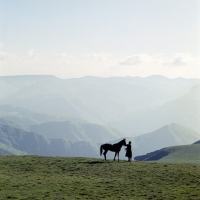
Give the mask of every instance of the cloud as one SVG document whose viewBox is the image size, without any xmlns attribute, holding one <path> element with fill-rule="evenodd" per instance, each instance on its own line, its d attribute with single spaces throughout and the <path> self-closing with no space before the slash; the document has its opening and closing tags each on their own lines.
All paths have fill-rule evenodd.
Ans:
<svg viewBox="0 0 200 200">
<path fill-rule="evenodd" d="M 177 67 L 179 66 L 192 65 L 196 63 L 199 63 L 199 61 L 198 57 L 195 57 L 190 54 L 184 53 L 176 53 L 174 56 L 174 58 L 168 59 L 166 59 L 162 60 L 162 65 L 164 65 L 177 66 Z"/>
<path fill-rule="evenodd" d="M 185 61 L 183 57 L 178 57 L 172 60 L 163 62 L 163 65 L 167 65 L 178 66 L 187 65 L 186 59 Z"/>
<path fill-rule="evenodd" d="M 138 65 L 142 63 L 146 63 L 144 64 L 152 62 L 152 57 L 147 54 L 139 54 L 137 55 L 127 56 L 118 63 L 121 65 Z"/>
<path fill-rule="evenodd" d="M 199 69 L 200 63 L 200 57 L 195 57 L 189 54 L 181 53 L 172 55 L 160 54 L 154 54 L 150 55 L 146 54 L 138 54 L 134 55 L 122 54 L 107 54 L 103 53 L 95 54 L 70 55 L 64 52 L 52 54 L 37 53 L 34 49 L 30 49 L 27 53 L 23 54 L 19 54 L 8 52 L 0 51 L 0 67 L 1 75 L 8 75 L 31 74 L 52 74 L 58 77 L 63 78 L 67 78 L 87 76 L 87 75 L 94 76 L 100 76 L 104 77 L 115 76 L 149 76 L 153 74 L 158 74 L 170 77 L 200 77 L 200 73 Z M 176 66 L 183 66 L 184 67 L 173 67 Z"/>
<path fill-rule="evenodd" d="M 172 65 L 176 66 L 185 65 L 188 63 L 184 62 L 182 57 L 178 57 L 177 59 L 176 57 L 172 63 Z"/>
<path fill-rule="evenodd" d="M 141 63 L 142 61 L 140 57 L 141 56 L 135 55 L 131 56 L 129 56 L 125 58 L 121 61 L 118 63 L 121 65 L 137 65 Z"/>
</svg>

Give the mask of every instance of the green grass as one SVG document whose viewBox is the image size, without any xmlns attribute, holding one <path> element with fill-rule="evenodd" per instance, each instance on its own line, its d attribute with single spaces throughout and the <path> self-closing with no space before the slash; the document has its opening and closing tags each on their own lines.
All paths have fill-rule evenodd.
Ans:
<svg viewBox="0 0 200 200">
<path fill-rule="evenodd" d="M 194 144 L 190 145 L 186 145 L 174 146 L 166 148 L 165 151 L 169 152 L 169 155 L 166 156 L 159 160 L 158 162 L 165 163 L 189 164 L 192 165 L 199 165 L 200 167 L 200 144 Z"/>
<path fill-rule="evenodd" d="M 28 156 L 0 156 L 0 199 L 40 200 L 79 199 L 132 199 L 136 200 L 157 199 L 163 200 L 168 199 L 175 200 L 173 199 L 184 200 L 200 199 L 200 167 L 188 165 L 141 162 L 131 162 L 131 163 L 124 161 L 116 162 L 109 160 L 105 162 L 103 159 L 81 158 L 50 157 Z"/>
</svg>

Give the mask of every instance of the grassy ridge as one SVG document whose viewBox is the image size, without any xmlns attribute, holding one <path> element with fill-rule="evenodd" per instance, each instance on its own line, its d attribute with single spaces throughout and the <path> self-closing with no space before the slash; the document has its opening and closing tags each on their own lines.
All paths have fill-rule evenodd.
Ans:
<svg viewBox="0 0 200 200">
<path fill-rule="evenodd" d="M 179 163 L 184 164 L 199 165 L 200 167 L 200 144 L 193 144 L 191 145 L 184 145 L 171 147 L 165 148 L 167 149 L 165 151 L 169 152 L 169 155 L 166 156 L 159 160 L 159 162 L 165 163 Z"/>
<path fill-rule="evenodd" d="M 21 199 L 26 200 L 35 199 L 42 200 L 46 199 L 50 200 L 57 199 L 130 199 L 138 200 L 147 199 L 200 199 L 200 167 L 185 165 L 165 164 L 157 163 L 135 162 L 130 163 L 125 161 L 116 162 L 110 161 L 105 162 L 103 159 L 80 158 L 48 157 L 30 156 L 0 156 L 0 199 Z"/>
<path fill-rule="evenodd" d="M 200 166 L 200 145 L 199 143 L 195 143 L 197 144 L 185 145 L 173 146 L 164 148 L 153 152 L 148 153 L 145 155 L 138 156 L 134 158 L 135 160 L 146 161 L 154 161 L 162 163 L 185 164 L 187 164 Z"/>
</svg>

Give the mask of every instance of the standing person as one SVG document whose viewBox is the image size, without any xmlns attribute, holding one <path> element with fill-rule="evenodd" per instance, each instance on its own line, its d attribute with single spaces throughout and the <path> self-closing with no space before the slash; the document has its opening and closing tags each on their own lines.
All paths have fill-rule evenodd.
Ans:
<svg viewBox="0 0 200 200">
<path fill-rule="evenodd" d="M 126 144 L 127 148 L 126 147 L 126 152 L 125 156 L 128 157 L 128 162 L 131 162 L 132 158 L 132 153 L 131 146 L 131 142 L 130 140 L 128 144 Z"/>
</svg>

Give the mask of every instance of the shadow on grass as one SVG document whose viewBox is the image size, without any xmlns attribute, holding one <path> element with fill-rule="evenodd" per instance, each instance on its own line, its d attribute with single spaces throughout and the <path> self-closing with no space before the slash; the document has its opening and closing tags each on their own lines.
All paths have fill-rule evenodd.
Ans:
<svg viewBox="0 0 200 200">
<path fill-rule="evenodd" d="M 113 160 L 107 160 L 105 161 L 105 160 L 102 160 L 102 161 L 87 161 L 87 162 L 81 162 L 86 164 L 111 164 L 111 163 L 120 163 L 121 162 L 113 161 Z M 123 162 L 127 162 L 127 161 L 123 161 Z M 122 162 L 121 163 L 122 163 Z"/>
<path fill-rule="evenodd" d="M 97 164 L 102 164 L 111 163 L 111 161 L 106 161 L 102 160 L 104 161 L 92 161 L 82 162 L 80 163 L 86 164 L 90 164 L 92 165 Z"/>
<path fill-rule="evenodd" d="M 107 162 L 103 161 L 89 161 L 85 163 L 89 164 L 105 164 Z"/>
</svg>

